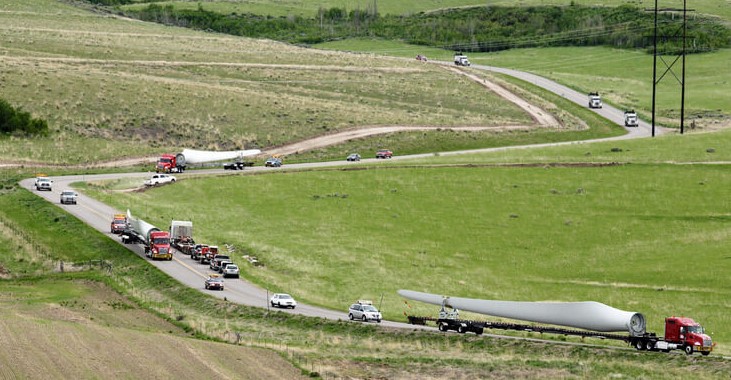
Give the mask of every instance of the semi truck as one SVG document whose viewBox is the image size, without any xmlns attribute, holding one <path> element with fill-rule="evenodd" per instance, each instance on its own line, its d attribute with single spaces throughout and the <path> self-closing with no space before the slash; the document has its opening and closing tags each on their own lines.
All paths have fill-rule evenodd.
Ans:
<svg viewBox="0 0 731 380">
<path fill-rule="evenodd" d="M 601 98 L 598 92 L 590 92 L 588 95 L 588 107 L 593 109 L 597 108 L 601 109 L 603 105 L 602 102 Z"/>
<path fill-rule="evenodd" d="M 184 253 L 189 251 L 188 247 L 191 247 L 195 245 L 193 238 L 193 223 L 190 221 L 180 221 L 175 220 L 171 221 L 170 230 L 171 243 L 172 247 L 179 251 Z"/>
<path fill-rule="evenodd" d="M 638 122 L 638 118 L 636 112 L 633 110 L 626 110 L 628 111 L 624 111 L 624 123 L 626 127 L 637 127 L 639 123 Z"/>
<path fill-rule="evenodd" d="M 253 156 L 262 152 L 257 149 L 230 151 L 204 151 L 188 149 L 184 149 L 183 152 L 175 154 L 162 154 L 157 162 L 155 170 L 158 173 L 181 173 L 185 171 L 189 164 L 201 164 L 211 162 L 235 159 L 243 159 L 243 157 Z"/>
<path fill-rule="evenodd" d="M 471 64 L 466 55 L 465 55 L 461 53 L 455 53 L 454 58 L 454 64 L 460 66 L 471 66 Z"/>
<path fill-rule="evenodd" d="M 163 231 L 147 222 L 133 217 L 129 209 L 126 215 L 128 224 L 124 231 L 120 234 L 122 243 L 127 244 L 134 244 L 138 243 L 144 246 L 145 255 L 152 259 L 172 260 L 172 251 L 170 248 L 170 235 L 168 231 Z"/>
<path fill-rule="evenodd" d="M 497 329 L 566 335 L 623 341 L 639 350 L 668 352 L 672 350 L 682 350 L 689 355 L 698 352 L 705 356 L 712 352 L 714 344 L 701 325 L 688 317 L 665 317 L 665 335 L 661 336 L 645 330 L 645 320 L 643 314 L 622 311 L 597 302 L 585 302 L 553 303 L 476 300 L 467 298 L 445 297 L 432 294 L 403 290 L 398 293 L 406 298 L 423 302 L 442 305 L 438 317 L 406 315 L 410 324 L 425 325 L 429 322 L 435 323 L 440 331 L 456 331 L 460 333 L 472 332 L 479 335 L 486 329 Z M 488 321 L 467 320 L 459 318 L 459 309 L 466 310 L 482 314 L 540 323 L 549 323 L 554 326 Z M 574 327 L 580 329 L 569 329 L 563 327 Z"/>
</svg>

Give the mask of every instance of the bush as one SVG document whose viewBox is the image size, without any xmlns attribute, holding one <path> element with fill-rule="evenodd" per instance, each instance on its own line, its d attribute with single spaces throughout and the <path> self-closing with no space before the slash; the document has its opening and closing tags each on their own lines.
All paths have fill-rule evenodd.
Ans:
<svg viewBox="0 0 731 380">
<path fill-rule="evenodd" d="M 16 109 L 5 100 L 0 99 L 0 133 L 7 135 L 15 133 L 19 133 L 27 136 L 34 135 L 40 135 L 44 136 L 48 134 L 48 126 L 46 121 L 41 119 L 35 119 L 31 117 L 30 113 L 22 111 L 22 109 Z"/>
</svg>

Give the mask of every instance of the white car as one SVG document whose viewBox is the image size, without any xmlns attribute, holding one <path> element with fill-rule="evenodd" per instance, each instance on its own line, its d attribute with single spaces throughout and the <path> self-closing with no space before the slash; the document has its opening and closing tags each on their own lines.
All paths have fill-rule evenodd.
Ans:
<svg viewBox="0 0 731 380">
<path fill-rule="evenodd" d="M 60 203 L 63 204 L 76 204 L 77 202 L 77 194 L 75 191 L 71 190 L 63 190 L 60 196 Z"/>
<path fill-rule="evenodd" d="M 168 183 L 173 183 L 177 180 L 174 176 L 166 174 L 154 174 L 151 178 L 145 181 L 144 184 L 146 186 L 155 186 Z"/>
<path fill-rule="evenodd" d="M 348 316 L 350 320 L 360 320 L 364 322 L 374 320 L 379 323 L 381 322 L 382 316 L 378 309 L 373 306 L 370 301 L 358 301 L 360 302 L 350 305 L 349 312 Z"/>
<path fill-rule="evenodd" d="M 281 307 L 290 308 L 294 309 L 297 305 L 297 303 L 290 294 L 278 293 L 272 296 L 270 300 L 271 307 L 278 307 L 283 308 Z"/>
</svg>

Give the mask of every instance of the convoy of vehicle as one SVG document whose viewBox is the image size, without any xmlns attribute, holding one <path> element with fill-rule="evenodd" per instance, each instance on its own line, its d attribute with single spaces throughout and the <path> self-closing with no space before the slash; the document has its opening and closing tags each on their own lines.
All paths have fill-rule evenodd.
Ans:
<svg viewBox="0 0 731 380">
<path fill-rule="evenodd" d="M 75 191 L 66 189 L 68 190 L 63 190 L 60 195 L 60 203 L 63 204 L 77 204 L 77 199 L 78 195 Z"/>
<path fill-rule="evenodd" d="M 294 298 L 290 295 L 285 293 L 275 293 L 270 299 L 270 303 L 272 307 L 286 308 L 290 308 L 295 309 L 297 303 Z"/>
<path fill-rule="evenodd" d="M 173 183 L 176 181 L 176 177 L 171 175 L 165 174 L 153 174 L 150 179 L 144 181 L 144 185 L 149 187 L 150 186 L 156 186 L 165 184 L 169 183 Z"/>
<path fill-rule="evenodd" d="M 380 323 L 382 319 L 382 316 L 378 309 L 373 306 L 371 301 L 365 300 L 359 300 L 358 302 L 353 304 L 349 307 L 348 314 L 348 318 L 351 320 L 360 320 L 364 322 L 373 321 Z"/>
<path fill-rule="evenodd" d="M 388 159 L 392 158 L 393 154 L 392 151 L 391 151 L 387 149 L 381 149 L 376 152 L 375 158 L 380 159 Z"/>
</svg>

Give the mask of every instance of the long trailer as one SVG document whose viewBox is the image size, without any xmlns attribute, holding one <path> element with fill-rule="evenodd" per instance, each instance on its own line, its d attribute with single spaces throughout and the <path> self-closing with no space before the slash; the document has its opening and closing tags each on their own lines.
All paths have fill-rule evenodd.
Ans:
<svg viewBox="0 0 731 380">
<path fill-rule="evenodd" d="M 665 317 L 665 335 L 661 336 L 645 330 L 645 320 L 643 314 L 623 311 L 595 302 L 576 302 L 572 303 L 497 301 L 442 296 L 438 295 L 407 290 L 399 290 L 399 294 L 407 298 L 441 306 L 438 318 L 407 315 L 409 323 L 417 325 L 425 325 L 429 322 L 434 322 L 440 331 L 446 332 L 452 330 L 461 333 L 472 332 L 479 335 L 486 329 L 497 329 L 566 335 L 623 341 L 639 350 L 670 352 L 679 348 L 689 355 L 697 351 L 705 356 L 711 353 L 715 345 L 702 326 L 689 317 Z M 544 323 L 550 325 L 532 325 L 526 324 L 468 320 L 460 319 L 458 308 L 482 314 L 533 322 Z M 573 327 L 581 330 L 565 328 Z M 623 330 L 627 332 L 618 333 Z"/>
</svg>

